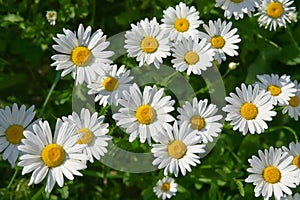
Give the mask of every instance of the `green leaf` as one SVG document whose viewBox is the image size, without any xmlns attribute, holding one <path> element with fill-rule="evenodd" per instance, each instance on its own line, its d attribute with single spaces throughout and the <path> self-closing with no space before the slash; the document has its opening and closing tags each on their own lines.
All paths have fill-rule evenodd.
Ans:
<svg viewBox="0 0 300 200">
<path fill-rule="evenodd" d="M 292 45 L 289 45 L 283 46 L 280 52 L 280 56 L 277 57 L 278 60 L 284 64 L 289 65 L 296 65 L 300 64 L 300 50 L 294 45 L 290 44 Z"/>
<path fill-rule="evenodd" d="M 217 199 L 218 189 L 218 185 L 214 182 L 212 182 L 209 192 L 209 199 L 212 200 L 216 200 Z"/>
<path fill-rule="evenodd" d="M 7 14 L 7 15 L 3 17 L 3 21 L 7 21 L 13 23 L 24 21 L 24 17 L 23 19 L 19 14 L 19 13 L 14 14 L 11 13 Z"/>
<path fill-rule="evenodd" d="M 245 195 L 245 193 L 244 189 L 243 184 L 240 180 L 236 180 L 236 183 L 238 187 L 238 189 L 242 197 L 246 196 Z"/>
</svg>

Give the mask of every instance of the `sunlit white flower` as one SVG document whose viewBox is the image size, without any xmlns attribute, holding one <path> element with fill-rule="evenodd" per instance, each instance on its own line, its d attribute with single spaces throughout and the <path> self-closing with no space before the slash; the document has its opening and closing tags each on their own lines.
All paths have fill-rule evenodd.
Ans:
<svg viewBox="0 0 300 200">
<path fill-rule="evenodd" d="M 165 200 L 166 198 L 170 199 L 171 197 L 176 195 L 177 189 L 178 184 L 176 182 L 175 184 L 175 179 L 170 177 L 164 177 L 164 178 L 160 180 L 157 182 L 155 187 L 153 187 L 153 191 L 156 195 L 157 197 L 162 199 Z"/>
<path fill-rule="evenodd" d="M 199 37 L 202 38 L 206 38 L 206 41 L 211 44 L 212 47 L 215 51 L 215 61 L 216 59 L 220 65 L 223 59 L 224 62 L 226 59 L 226 55 L 231 56 L 237 56 L 238 54 L 237 49 L 239 49 L 239 46 L 237 45 L 241 40 L 238 34 L 236 34 L 238 30 L 239 29 L 235 28 L 231 29 L 232 25 L 232 22 L 228 22 L 224 21 L 222 23 L 220 18 L 216 21 L 209 20 L 209 25 L 208 27 L 205 23 L 203 26 L 204 30 L 205 28 L 206 33 L 202 32 L 199 33 Z"/>
<path fill-rule="evenodd" d="M 17 164 L 23 167 L 22 175 L 32 172 L 31 178 L 28 185 L 37 184 L 46 178 L 46 183 L 45 192 L 51 192 L 56 182 L 61 188 L 64 184 L 64 175 L 68 180 L 73 180 L 75 175 L 82 176 L 82 174 L 78 171 L 86 168 L 85 162 L 89 157 L 81 152 L 86 145 L 76 144 L 82 135 L 74 134 L 75 130 L 75 125 L 70 126 L 68 122 L 63 122 L 58 118 L 55 128 L 54 136 L 53 136 L 49 125 L 47 121 L 41 121 L 37 124 L 33 125 L 33 131 L 24 131 L 25 139 L 21 139 L 23 144 L 17 148 L 25 154 L 19 157 L 21 161 Z"/>
<path fill-rule="evenodd" d="M 17 148 L 21 143 L 22 138 L 24 137 L 23 132 L 25 130 L 31 130 L 34 123 L 37 123 L 37 121 L 33 122 L 32 121 L 35 115 L 34 106 L 32 105 L 28 110 L 23 104 L 19 109 L 17 104 L 14 103 L 12 107 L 6 106 L 5 109 L 0 109 L 0 152 L 4 151 L 2 155 L 2 160 L 8 160 L 11 166 L 14 167 L 20 153 Z"/>
<path fill-rule="evenodd" d="M 130 75 L 130 70 L 126 70 L 125 66 L 123 64 L 118 70 L 117 65 L 111 65 L 113 66 L 108 66 L 104 69 L 104 73 L 100 75 L 99 75 L 97 79 L 87 86 L 90 90 L 89 89 L 88 94 L 96 94 L 95 101 L 95 103 L 99 101 L 99 105 L 104 105 L 102 106 L 110 105 L 115 104 L 113 105 L 118 105 L 118 100 L 122 94 L 122 90 L 123 91 L 128 89 L 130 85 L 129 83 L 133 78 L 134 77 L 128 75 Z"/>
<path fill-rule="evenodd" d="M 173 52 L 175 52 L 171 55 L 175 58 L 170 61 L 173 63 L 173 67 L 180 72 L 187 71 L 188 76 L 192 73 L 198 75 L 199 75 L 209 67 L 212 67 L 215 53 L 213 49 L 209 47 L 211 47 L 211 45 L 206 43 L 206 39 L 202 39 L 199 44 L 198 39 L 193 39 L 190 37 L 187 39 L 183 38 L 180 42 L 177 42 L 175 46 L 174 44 Z"/>
<path fill-rule="evenodd" d="M 151 144 L 151 137 L 155 140 L 156 135 L 160 134 L 166 130 L 171 129 L 171 125 L 167 123 L 175 120 L 169 113 L 174 110 L 173 106 L 175 102 L 174 100 L 171 100 L 171 96 L 163 96 L 165 90 L 162 88 L 158 90 L 156 86 L 151 87 L 147 85 L 144 89 L 143 94 L 137 85 L 133 84 L 128 91 L 123 91 L 123 97 L 119 100 L 119 104 L 122 106 L 117 113 L 113 114 L 113 118 L 117 121 L 117 125 L 121 127 L 126 129 L 126 133 L 130 134 L 129 141 L 131 142 L 138 137 L 140 138 L 140 142 L 144 143 L 147 138 L 148 144 Z"/>
<path fill-rule="evenodd" d="M 222 119 L 222 115 L 216 115 L 216 114 L 218 110 L 216 105 L 212 104 L 208 104 L 208 100 L 206 99 L 198 101 L 196 97 L 194 97 L 193 100 L 192 105 L 190 102 L 186 101 L 184 105 L 178 109 L 179 114 L 180 114 L 177 118 L 179 119 L 181 123 L 186 122 L 190 124 L 191 126 L 190 125 L 191 130 L 196 130 L 196 134 L 200 136 L 201 136 L 201 141 L 205 143 L 211 142 L 213 141 L 213 137 L 216 138 L 221 131 L 222 125 L 222 124 L 218 121 Z"/>
<path fill-rule="evenodd" d="M 257 5 L 257 2 L 260 0 L 216 0 L 216 2 L 215 6 L 217 7 L 221 7 L 224 11 L 224 17 L 228 18 L 229 20 L 233 15 L 236 21 L 237 20 L 244 18 L 244 14 L 246 14 L 250 17 L 252 16 L 252 12 L 254 12 Z"/>
<path fill-rule="evenodd" d="M 78 140 L 78 144 L 87 144 L 83 151 L 89 158 L 89 162 L 94 162 L 95 157 L 98 161 L 107 152 L 107 148 L 108 144 L 107 141 L 112 139 L 112 136 L 106 135 L 109 131 L 108 128 L 109 124 L 103 123 L 104 119 L 104 116 L 97 117 L 99 113 L 95 112 L 91 115 L 90 111 L 86 108 L 82 108 L 81 111 L 80 116 L 75 112 L 67 117 L 63 117 L 63 121 L 68 121 L 70 125 L 75 124 L 75 130 L 74 134 L 82 133 L 82 137 Z"/>
<path fill-rule="evenodd" d="M 113 62 L 108 58 L 115 54 L 111 51 L 105 51 L 110 44 L 110 42 L 106 41 L 106 37 L 103 33 L 101 29 L 99 29 L 91 35 L 91 28 L 89 25 L 85 30 L 82 24 L 80 24 L 77 33 L 72 31 L 68 29 L 63 29 L 64 34 L 57 34 L 57 37 L 52 38 L 57 44 L 52 47 L 61 54 L 54 54 L 51 58 L 56 61 L 50 65 L 52 66 L 56 66 L 56 70 L 63 70 L 61 76 L 64 76 L 72 72 L 72 77 L 77 81 L 75 82 L 81 84 L 84 82 L 88 84 L 93 80 L 95 80 L 97 76 L 102 73 L 101 69 L 104 64 L 108 64 Z"/>
<path fill-rule="evenodd" d="M 249 183 L 253 183 L 255 186 L 254 193 L 255 191 L 255 197 L 263 196 L 265 200 L 268 200 L 274 194 L 275 199 L 278 200 L 282 197 L 284 193 L 289 195 L 293 194 L 290 188 L 295 188 L 299 181 L 298 172 L 295 166 L 291 164 L 293 157 L 291 156 L 287 156 L 287 152 L 284 152 L 280 149 L 274 149 L 272 146 L 269 150 L 265 150 L 264 152 L 260 150 L 258 151 L 259 157 L 255 156 L 248 160 L 251 167 L 246 170 L 251 173 L 245 180 L 245 182 Z"/>
<path fill-rule="evenodd" d="M 252 134 L 256 133 L 261 134 L 259 133 L 265 132 L 263 131 L 269 127 L 265 121 L 271 121 L 272 117 L 276 115 L 276 111 L 272 111 L 273 105 L 270 99 L 270 95 L 264 91 L 259 91 L 259 87 L 257 84 L 253 86 L 248 84 L 248 89 L 245 84 L 241 84 L 241 88 L 236 87 L 236 93 L 229 93 L 230 97 L 226 97 L 225 100 L 229 103 L 223 109 L 223 111 L 227 112 L 226 121 L 232 121 L 229 123 L 233 126 L 233 130 L 237 130 L 237 129 L 245 135 L 249 132 Z"/>
<path fill-rule="evenodd" d="M 205 145 L 199 144 L 200 136 L 196 136 L 196 131 L 193 131 L 189 128 L 190 124 L 184 121 L 179 128 L 176 120 L 173 125 L 173 130 L 168 129 L 166 133 L 158 135 L 158 140 L 159 144 L 154 144 L 151 150 L 155 158 L 152 164 L 154 165 L 158 165 L 158 169 L 164 168 L 164 175 L 166 176 L 169 172 L 174 174 L 177 177 L 180 169 L 182 175 L 186 176 L 186 171 L 191 172 L 191 166 L 195 166 L 200 163 L 200 158 L 198 153 L 204 153 L 205 151 L 204 149 Z"/>
<path fill-rule="evenodd" d="M 54 26 L 56 23 L 57 16 L 57 12 L 55 11 L 47 11 L 46 14 L 47 21 L 51 24 L 50 25 Z"/>
<path fill-rule="evenodd" d="M 170 55 L 170 48 L 171 44 L 167 36 L 168 32 L 164 29 L 161 28 L 155 17 L 149 21 L 147 18 L 137 23 L 137 25 L 131 24 L 132 29 L 130 31 L 126 31 L 125 36 L 125 46 L 124 46 L 127 50 L 129 57 L 136 57 L 136 59 L 139 63 L 139 67 L 146 63 L 149 64 L 154 64 L 158 69 L 163 61 L 162 59 Z"/>
<path fill-rule="evenodd" d="M 274 105 L 281 104 L 288 104 L 288 102 L 293 95 L 294 97 L 297 90 L 294 83 L 290 80 L 290 76 L 286 75 L 279 76 L 276 74 L 267 75 L 269 74 L 264 74 L 262 75 L 257 75 L 257 77 L 260 82 L 256 82 L 259 86 L 261 91 L 262 90 L 268 92 L 271 97 L 271 101 Z"/>
<path fill-rule="evenodd" d="M 296 11 L 296 7 L 291 7 L 291 5 L 295 1 L 291 0 L 261 0 L 258 6 L 258 12 L 254 15 L 259 15 L 258 21 L 259 25 L 259 26 L 263 26 L 267 29 L 268 27 L 270 31 L 275 30 L 279 27 L 285 27 L 286 29 L 286 22 L 290 23 L 294 21 L 291 17 Z"/>
<path fill-rule="evenodd" d="M 163 22 L 162 27 L 167 30 L 170 34 L 169 36 L 170 40 L 175 41 L 179 41 L 183 39 L 184 38 L 188 39 L 186 38 L 192 37 L 193 40 L 197 35 L 199 31 L 197 30 L 200 24 L 204 23 L 202 22 L 204 21 L 200 20 L 199 13 L 195 8 L 194 6 L 188 7 L 185 3 L 181 2 L 177 5 L 176 4 L 175 10 L 173 7 L 169 7 L 165 10 L 162 12 L 164 13 L 162 21 Z"/>
<path fill-rule="evenodd" d="M 295 96 L 292 96 L 288 102 L 288 104 L 281 104 L 279 105 L 285 106 L 283 110 L 282 111 L 283 114 L 288 113 L 289 116 L 293 118 L 297 121 L 298 121 L 300 114 L 300 82 L 298 85 L 298 83 L 295 79 L 294 83 L 297 90 L 297 93 L 296 91 Z"/>
<path fill-rule="evenodd" d="M 287 152 L 289 154 L 287 155 L 293 156 L 292 164 L 295 165 L 298 170 L 299 176 L 299 181 L 300 179 L 300 143 L 291 142 L 289 145 L 289 148 L 288 148 L 284 146 L 282 147 L 283 151 Z"/>
</svg>

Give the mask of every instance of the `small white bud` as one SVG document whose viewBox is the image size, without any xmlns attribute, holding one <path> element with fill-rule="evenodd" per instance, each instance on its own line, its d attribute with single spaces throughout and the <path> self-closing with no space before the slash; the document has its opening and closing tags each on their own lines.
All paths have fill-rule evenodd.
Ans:
<svg viewBox="0 0 300 200">
<path fill-rule="evenodd" d="M 57 16 L 57 12 L 55 11 L 47 11 L 46 14 L 47 21 L 51 24 L 50 25 L 54 26 L 56 22 Z"/>
<path fill-rule="evenodd" d="M 231 70 L 235 70 L 239 64 L 240 63 L 230 62 L 228 66 L 229 69 Z"/>
</svg>

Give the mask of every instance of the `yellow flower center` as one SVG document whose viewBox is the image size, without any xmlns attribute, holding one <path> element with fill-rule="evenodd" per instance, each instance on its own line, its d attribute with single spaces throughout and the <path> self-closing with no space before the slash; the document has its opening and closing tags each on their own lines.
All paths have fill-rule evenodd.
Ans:
<svg viewBox="0 0 300 200">
<path fill-rule="evenodd" d="M 196 64 L 199 60 L 199 58 L 198 54 L 192 51 L 188 51 L 184 56 L 184 61 L 189 65 L 191 65 Z"/>
<path fill-rule="evenodd" d="M 258 114 L 258 110 L 256 106 L 254 104 L 250 103 L 247 103 L 243 104 L 240 110 L 241 116 L 247 120 L 250 120 L 255 119 Z"/>
<path fill-rule="evenodd" d="M 289 105 L 293 107 L 297 107 L 300 103 L 299 97 L 297 96 L 293 96 L 295 97 L 291 97 L 289 101 Z"/>
<path fill-rule="evenodd" d="M 23 133 L 24 129 L 21 125 L 12 125 L 8 127 L 5 133 L 6 133 L 6 138 L 9 143 L 16 145 L 16 144 L 20 144 L 22 139 L 24 138 L 24 137 Z"/>
<path fill-rule="evenodd" d="M 78 140 L 78 144 L 90 144 L 93 140 L 94 136 L 93 132 L 89 129 L 85 128 L 81 128 L 77 130 L 76 133 L 81 133 L 83 134 L 82 137 Z"/>
<path fill-rule="evenodd" d="M 296 155 L 298 156 L 295 156 L 292 162 L 293 164 L 294 165 L 298 168 L 300 169 L 300 155 Z"/>
<path fill-rule="evenodd" d="M 55 144 L 50 144 L 46 146 L 45 146 L 41 153 L 42 159 L 46 166 L 51 167 L 56 167 L 62 164 L 64 161 L 66 157 L 66 153 L 64 149 L 59 145 Z"/>
<path fill-rule="evenodd" d="M 153 53 L 157 50 L 159 45 L 157 39 L 151 36 L 147 36 L 143 38 L 141 42 L 141 48 L 143 52 L 148 53 Z"/>
<path fill-rule="evenodd" d="M 189 29 L 189 25 L 190 25 L 188 20 L 184 18 L 179 18 L 175 21 L 174 25 L 175 29 L 180 32 L 184 32 L 188 30 Z"/>
<path fill-rule="evenodd" d="M 161 189 L 166 192 L 168 192 L 170 189 L 170 184 L 166 182 L 162 184 Z"/>
<path fill-rule="evenodd" d="M 211 43 L 214 48 L 218 49 L 222 48 L 225 44 L 225 41 L 223 37 L 221 36 L 215 36 L 211 38 Z"/>
<path fill-rule="evenodd" d="M 102 85 L 105 89 L 106 90 L 111 92 L 115 90 L 118 86 L 118 80 L 116 78 L 112 77 L 108 77 L 103 81 Z"/>
<path fill-rule="evenodd" d="M 270 91 L 272 96 L 278 96 L 281 92 L 281 88 L 279 86 L 275 85 L 269 85 L 267 89 L 269 91 Z"/>
<path fill-rule="evenodd" d="M 268 6 L 267 7 L 266 12 L 269 17 L 270 15 L 270 17 L 275 19 L 281 17 L 284 11 L 284 9 L 281 3 L 279 2 L 270 2 Z"/>
<path fill-rule="evenodd" d="M 141 105 L 141 107 L 140 105 L 136 111 L 136 117 L 139 122 L 139 123 L 148 125 L 152 123 L 154 120 L 156 116 L 156 111 L 149 105 Z"/>
<path fill-rule="evenodd" d="M 91 51 L 86 47 L 82 46 L 77 46 L 79 47 L 75 47 L 72 51 L 71 58 L 73 63 L 78 66 L 80 67 L 88 65 L 91 61 L 92 57 Z"/>
<path fill-rule="evenodd" d="M 230 0 L 235 3 L 239 3 L 243 2 L 243 0 Z"/>
<path fill-rule="evenodd" d="M 268 183 L 274 184 L 279 182 L 281 178 L 281 174 L 278 168 L 277 168 L 273 166 L 270 166 L 266 167 L 263 171 L 263 176 L 264 180 Z"/>
<path fill-rule="evenodd" d="M 169 156 L 173 158 L 178 159 L 182 158 L 186 153 L 187 149 L 186 145 L 181 141 L 179 140 L 175 140 L 169 144 L 168 147 L 167 146 Z"/>
<path fill-rule="evenodd" d="M 200 116 L 193 116 L 190 121 L 191 125 L 192 128 L 196 130 L 200 130 L 205 126 L 205 122 L 203 118 Z"/>
</svg>

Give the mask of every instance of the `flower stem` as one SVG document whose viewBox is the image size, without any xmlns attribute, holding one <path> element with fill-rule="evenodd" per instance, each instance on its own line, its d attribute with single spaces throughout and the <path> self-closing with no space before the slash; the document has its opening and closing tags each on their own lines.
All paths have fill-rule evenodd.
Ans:
<svg viewBox="0 0 300 200">
<path fill-rule="evenodd" d="M 8 190 L 11 186 L 18 172 L 18 168 L 15 168 L 15 171 L 7 187 Z"/>
<path fill-rule="evenodd" d="M 300 48 L 292 33 L 291 29 L 288 25 L 287 30 L 289 35 L 292 42 L 297 49 L 300 50 Z"/>
<path fill-rule="evenodd" d="M 40 112 L 38 116 L 40 118 L 43 114 L 45 108 L 50 98 L 50 97 L 54 90 L 57 84 L 60 79 L 61 73 L 61 71 L 57 72 L 55 79 L 51 87 L 45 100 L 42 107 Z"/>
<path fill-rule="evenodd" d="M 283 130 L 284 129 L 288 131 L 294 135 L 295 141 L 297 144 L 298 142 L 298 138 L 297 134 L 292 128 L 285 126 L 283 126 Z"/>
</svg>

